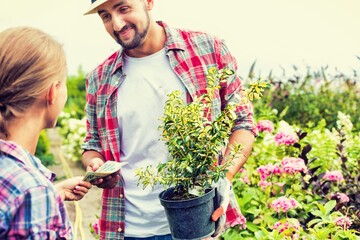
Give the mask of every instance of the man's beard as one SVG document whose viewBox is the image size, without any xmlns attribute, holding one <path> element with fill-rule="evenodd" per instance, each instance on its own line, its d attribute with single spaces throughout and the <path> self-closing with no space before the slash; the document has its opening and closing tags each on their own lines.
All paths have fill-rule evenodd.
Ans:
<svg viewBox="0 0 360 240">
<path fill-rule="evenodd" d="M 147 24 L 145 28 L 142 32 L 139 32 L 135 24 L 130 23 L 123 27 L 121 31 L 124 31 L 129 28 L 132 28 L 135 32 L 134 38 L 129 42 L 125 42 L 121 40 L 119 36 L 119 32 L 114 32 L 114 35 L 116 38 L 117 43 L 121 45 L 125 50 L 129 50 L 137 48 L 141 44 L 143 40 L 146 36 L 148 32 L 150 23 L 149 15 L 147 15 Z"/>
</svg>

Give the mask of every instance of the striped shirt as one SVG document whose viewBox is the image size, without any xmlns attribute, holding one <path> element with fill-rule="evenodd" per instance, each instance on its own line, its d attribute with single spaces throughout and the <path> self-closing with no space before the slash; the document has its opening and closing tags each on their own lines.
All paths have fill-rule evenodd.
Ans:
<svg viewBox="0 0 360 240">
<path fill-rule="evenodd" d="M 0 235 L 0 239 L 73 239 L 70 222 L 67 216 L 65 206 L 60 196 L 56 195 L 52 182 L 56 175 L 42 165 L 39 159 L 35 157 L 18 145 L 12 142 L 0 140 Z"/>
<path fill-rule="evenodd" d="M 87 135 L 83 146 L 83 150 L 94 150 L 102 154 L 106 160 L 112 160 L 120 162 L 120 135 L 117 117 L 118 87 L 126 77 L 123 71 L 124 54 L 122 48 L 112 55 L 89 74 L 86 83 L 87 93 L 86 97 Z M 229 68 L 237 72 L 237 63 L 222 40 L 204 33 L 171 28 L 162 22 L 158 22 L 165 30 L 167 38 L 165 48 L 172 69 L 183 83 L 186 88 L 189 101 L 205 93 L 207 84 L 206 79 L 207 70 L 212 67 L 219 69 Z M 104 189 L 102 199 L 102 210 L 100 218 L 100 239 L 123 239 L 125 230 L 124 221 L 124 194 L 123 181 L 119 181 L 118 185 L 113 189 Z M 211 110 L 212 120 L 216 117 L 226 105 L 228 101 L 234 100 L 234 93 L 239 93 L 242 89 L 241 81 L 235 73 L 215 94 L 215 98 Z M 237 117 L 233 131 L 240 129 L 246 129 L 256 135 L 257 131 L 253 121 L 253 112 L 249 105 L 241 105 L 236 109 Z M 240 211 L 236 206 L 229 206 L 227 216 L 228 226 L 237 221 Z"/>
</svg>

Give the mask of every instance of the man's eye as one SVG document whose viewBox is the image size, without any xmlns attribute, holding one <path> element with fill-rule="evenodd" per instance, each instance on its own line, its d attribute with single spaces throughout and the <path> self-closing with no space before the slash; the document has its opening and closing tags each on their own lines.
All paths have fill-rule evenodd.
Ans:
<svg viewBox="0 0 360 240">
<path fill-rule="evenodd" d="M 126 13 L 129 9 L 129 7 L 122 7 L 118 9 L 120 10 L 119 11 L 122 13 Z"/>
<path fill-rule="evenodd" d="M 104 14 L 102 15 L 101 16 L 102 20 L 104 21 L 108 21 L 110 18 L 110 14 Z"/>
</svg>

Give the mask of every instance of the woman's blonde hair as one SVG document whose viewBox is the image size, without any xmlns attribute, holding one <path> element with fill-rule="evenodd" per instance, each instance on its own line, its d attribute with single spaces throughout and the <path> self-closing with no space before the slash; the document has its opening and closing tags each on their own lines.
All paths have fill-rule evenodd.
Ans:
<svg viewBox="0 0 360 240">
<path fill-rule="evenodd" d="M 14 112 L 23 112 L 34 103 L 35 99 L 47 90 L 55 80 L 60 80 L 60 77 L 66 78 L 66 63 L 65 54 L 62 46 L 49 35 L 38 29 L 27 27 L 15 27 L 0 32 L 0 138 L 5 139 L 9 137 L 9 133 L 6 128 L 7 122 L 14 118 Z"/>
</svg>

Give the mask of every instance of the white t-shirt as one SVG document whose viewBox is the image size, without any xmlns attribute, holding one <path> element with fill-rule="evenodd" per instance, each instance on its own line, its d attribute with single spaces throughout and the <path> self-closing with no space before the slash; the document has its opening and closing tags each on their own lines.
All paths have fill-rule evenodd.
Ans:
<svg viewBox="0 0 360 240">
<path fill-rule="evenodd" d="M 164 235 L 170 233 L 164 209 L 159 200 L 158 195 L 165 189 L 159 185 L 154 188 L 147 187 L 144 191 L 142 185 L 137 186 L 138 178 L 134 176 L 136 169 L 150 165 L 156 166 L 160 162 L 166 162 L 168 159 L 168 153 L 166 145 L 161 139 L 161 133 L 158 129 L 161 122 L 159 119 L 163 116 L 165 102 L 169 93 L 175 90 L 180 90 L 183 94 L 183 98 L 185 101 L 185 88 L 182 82 L 173 71 L 166 55 L 165 48 L 155 54 L 141 58 L 124 57 L 124 65 L 123 69 L 126 76 L 118 91 L 118 101 L 117 105 L 119 126 L 120 130 L 121 162 L 129 162 L 120 170 L 124 179 L 125 205 L 125 236 L 130 237 L 147 237 L 155 235 Z"/>
</svg>

